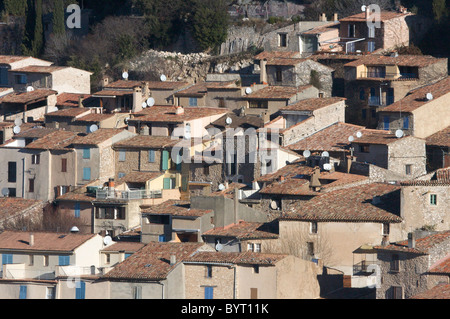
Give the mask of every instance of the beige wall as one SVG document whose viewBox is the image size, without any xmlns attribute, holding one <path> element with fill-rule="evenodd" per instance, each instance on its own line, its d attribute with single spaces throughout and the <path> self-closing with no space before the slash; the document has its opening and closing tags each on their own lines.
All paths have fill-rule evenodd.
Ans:
<svg viewBox="0 0 450 319">
<path fill-rule="evenodd" d="M 204 299 L 204 286 L 214 286 L 214 292 L 213 299 L 233 299 L 235 296 L 234 282 L 235 270 L 234 266 L 230 265 L 229 266 L 223 265 L 212 265 L 212 278 L 206 278 L 206 264 L 188 264 L 184 263 L 185 273 L 185 289 L 186 299 Z"/>
<path fill-rule="evenodd" d="M 439 131 L 444 129 L 450 125 L 450 116 L 443 116 L 444 114 L 448 115 L 449 111 L 449 106 L 448 102 L 450 98 L 450 93 L 448 93 L 427 103 L 424 106 L 413 111 L 413 120 L 414 136 L 421 138 L 425 138 Z"/>
<path fill-rule="evenodd" d="M 90 79 L 91 73 L 86 71 L 70 67 L 59 70 L 52 73 L 52 88 L 60 93 L 64 92 L 73 93 L 91 94 L 90 85 Z"/>
<path fill-rule="evenodd" d="M 20 289 L 21 286 L 27 286 L 27 299 L 46 299 L 47 295 L 47 287 L 53 287 L 56 285 L 49 283 L 38 283 L 28 282 L 4 282 L 0 283 L 0 299 L 19 299 Z"/>
</svg>

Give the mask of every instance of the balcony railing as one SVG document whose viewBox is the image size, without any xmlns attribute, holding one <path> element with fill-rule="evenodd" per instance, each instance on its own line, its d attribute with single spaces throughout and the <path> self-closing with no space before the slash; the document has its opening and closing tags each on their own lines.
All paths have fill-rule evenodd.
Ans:
<svg viewBox="0 0 450 319">
<path fill-rule="evenodd" d="M 369 275 L 375 272 L 375 268 L 374 270 L 373 265 L 377 265 L 379 263 L 376 261 L 370 261 L 364 260 L 354 265 L 353 266 L 353 274 L 356 275 L 356 274 L 363 275 Z M 369 266 L 370 266 L 372 265 L 372 267 L 370 267 L 370 270 L 369 270 Z"/>
<path fill-rule="evenodd" d="M 96 189 L 96 199 L 120 199 L 124 200 L 139 199 L 147 199 L 162 198 L 162 191 L 137 190 L 129 190 L 125 191 L 105 189 Z"/>
<path fill-rule="evenodd" d="M 375 78 L 391 80 L 409 80 L 418 79 L 418 75 L 414 73 L 388 73 L 381 71 L 368 71 L 364 72 L 360 72 L 360 78 Z"/>
</svg>

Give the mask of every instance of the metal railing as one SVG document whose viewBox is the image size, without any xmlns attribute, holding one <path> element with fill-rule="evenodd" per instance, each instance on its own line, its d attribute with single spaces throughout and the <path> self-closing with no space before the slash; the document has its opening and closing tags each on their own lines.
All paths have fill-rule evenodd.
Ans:
<svg viewBox="0 0 450 319">
<path fill-rule="evenodd" d="M 360 73 L 360 78 L 370 78 L 391 79 L 400 80 L 411 79 L 418 79 L 418 74 L 412 73 L 387 73 L 383 71 L 364 71 Z"/>
<path fill-rule="evenodd" d="M 137 190 L 129 190 L 125 191 L 105 189 L 96 189 L 96 199 L 121 199 L 125 200 L 138 199 L 147 199 L 162 198 L 162 191 Z"/>
<path fill-rule="evenodd" d="M 370 274 L 376 271 L 374 270 L 368 270 L 368 268 L 370 265 L 374 265 L 379 263 L 376 261 L 370 261 L 364 260 L 354 265 L 353 266 L 353 274 Z"/>
</svg>

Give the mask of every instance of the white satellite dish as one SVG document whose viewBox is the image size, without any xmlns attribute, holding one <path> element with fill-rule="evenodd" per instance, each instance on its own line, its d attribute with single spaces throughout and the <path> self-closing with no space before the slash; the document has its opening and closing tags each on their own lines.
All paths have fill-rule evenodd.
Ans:
<svg viewBox="0 0 450 319">
<path fill-rule="evenodd" d="M 15 134 L 19 134 L 21 130 L 22 129 L 18 126 L 14 126 L 13 131 Z"/>
<path fill-rule="evenodd" d="M 323 151 L 325 152 L 322 152 L 321 156 L 324 157 L 329 157 L 329 153 L 327 151 Z"/>
<path fill-rule="evenodd" d="M 223 249 L 223 245 L 221 243 L 217 243 L 215 246 L 216 251 L 221 251 Z"/>
<path fill-rule="evenodd" d="M 362 133 L 358 131 L 356 134 L 357 138 L 361 138 L 362 137 Z"/>
<path fill-rule="evenodd" d="M 27 92 L 31 92 L 35 90 L 34 89 L 32 86 L 28 86 L 26 89 Z"/>
<path fill-rule="evenodd" d="M 426 95 L 426 99 L 428 100 L 432 100 L 433 99 L 433 95 L 431 93 L 427 93 Z"/>
<path fill-rule="evenodd" d="M 353 136 L 349 136 L 348 141 L 350 142 L 354 141 L 354 137 Z"/>
<path fill-rule="evenodd" d="M 123 72 L 122 74 L 122 78 L 124 79 L 128 79 L 129 74 L 127 72 Z"/>
<path fill-rule="evenodd" d="M 308 158 L 311 154 L 312 153 L 308 150 L 306 150 L 303 152 L 303 156 L 306 158 Z"/>
<path fill-rule="evenodd" d="M 14 121 L 14 123 L 17 127 L 18 126 L 22 125 L 22 119 L 18 118 L 17 117 Z"/>
<path fill-rule="evenodd" d="M 5 195 L 5 197 L 9 195 L 9 189 L 7 188 L 3 188 L 1 192 L 4 197 Z"/>
<path fill-rule="evenodd" d="M 398 129 L 399 130 L 396 130 L 395 134 L 397 138 L 399 138 L 403 137 L 404 133 L 402 130 Z"/>
<path fill-rule="evenodd" d="M 94 124 L 90 126 L 90 129 L 89 127 L 90 132 L 94 132 L 98 130 L 98 126 Z"/>
<path fill-rule="evenodd" d="M 70 230 L 70 232 L 79 232 L 79 228 L 77 226 L 73 226 Z"/>
<path fill-rule="evenodd" d="M 248 86 L 245 90 L 246 94 L 248 94 L 252 93 L 252 89 L 249 87 Z"/>
<path fill-rule="evenodd" d="M 145 102 L 142 103 L 142 108 L 146 108 L 147 107 L 147 103 Z"/>
<path fill-rule="evenodd" d="M 328 171 L 331 170 L 332 167 L 331 164 L 327 163 L 323 165 L 324 169 Z"/>
<path fill-rule="evenodd" d="M 160 76 L 160 80 L 163 82 L 167 80 L 166 76 L 163 74 Z"/>
<path fill-rule="evenodd" d="M 225 189 L 225 186 L 222 184 L 221 183 L 218 187 L 220 191 L 221 189 L 221 191 Z"/>
<path fill-rule="evenodd" d="M 112 238 L 108 235 L 104 237 L 103 242 L 105 245 L 108 245 L 112 243 Z"/>
<path fill-rule="evenodd" d="M 362 5 L 361 7 L 361 11 L 365 12 L 367 8 L 367 6 L 366 5 Z"/>
<path fill-rule="evenodd" d="M 277 201 L 273 200 L 272 200 L 270 204 L 271 209 L 272 209 L 276 210 L 277 209 L 279 205 L 278 205 Z"/>
<path fill-rule="evenodd" d="M 232 123 L 232 119 L 229 117 L 227 117 L 226 120 L 226 124 L 230 125 Z"/>
<path fill-rule="evenodd" d="M 149 97 L 146 102 L 148 106 L 152 106 L 156 103 L 155 102 L 154 98 L 150 97 Z"/>
</svg>

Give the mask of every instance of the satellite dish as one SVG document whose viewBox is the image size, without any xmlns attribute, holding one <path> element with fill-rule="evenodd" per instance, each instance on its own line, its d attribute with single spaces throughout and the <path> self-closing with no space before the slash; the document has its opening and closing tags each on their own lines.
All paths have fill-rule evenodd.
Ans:
<svg viewBox="0 0 450 319">
<path fill-rule="evenodd" d="M 273 200 L 272 200 L 270 204 L 270 207 L 275 210 L 278 208 L 278 204 L 277 201 Z"/>
<path fill-rule="evenodd" d="M 103 242 L 105 245 L 108 245 L 112 243 L 112 238 L 108 235 L 104 237 Z"/>
<path fill-rule="evenodd" d="M 3 196 L 7 197 L 9 194 L 9 189 L 7 188 L 3 188 L 1 192 Z"/>
<path fill-rule="evenodd" d="M 142 103 L 142 108 L 146 108 L 147 107 L 147 103 L 145 102 Z"/>
<path fill-rule="evenodd" d="M 98 130 L 98 126 L 94 124 L 90 126 L 90 129 L 89 127 L 90 132 L 94 132 Z"/>
<path fill-rule="evenodd" d="M 128 75 L 129 76 L 127 72 L 123 72 L 122 75 L 123 79 L 128 79 Z"/>
<path fill-rule="evenodd" d="M 362 5 L 361 7 L 361 11 L 365 12 L 367 8 L 367 6 L 366 5 Z"/>
<path fill-rule="evenodd" d="M 348 141 L 350 142 L 354 141 L 354 137 L 353 136 L 349 136 Z"/>
<path fill-rule="evenodd" d="M 226 120 L 226 124 L 230 125 L 232 123 L 232 119 L 229 117 L 227 117 Z"/>
<path fill-rule="evenodd" d="M 22 120 L 20 118 L 16 118 L 14 121 L 14 123 L 17 127 L 18 126 L 22 125 Z"/>
<path fill-rule="evenodd" d="M 160 76 L 160 80 L 163 82 L 167 80 L 166 76 L 163 74 Z"/>
<path fill-rule="evenodd" d="M 15 126 L 13 129 L 13 132 L 16 134 L 20 133 L 21 129 L 19 126 Z"/>
<path fill-rule="evenodd" d="M 399 130 L 396 130 L 395 134 L 397 138 L 399 138 L 403 137 L 404 133 L 402 130 L 398 129 Z"/>
<path fill-rule="evenodd" d="M 221 251 L 223 249 L 223 245 L 221 243 L 217 243 L 215 246 L 216 251 Z"/>
<path fill-rule="evenodd" d="M 73 226 L 70 230 L 70 232 L 79 232 L 79 228 L 77 226 Z"/>
<path fill-rule="evenodd" d="M 252 93 L 252 89 L 249 87 L 248 86 L 245 90 L 246 94 L 248 94 Z"/>
<path fill-rule="evenodd" d="M 323 165 L 324 169 L 328 171 L 331 170 L 332 167 L 331 164 L 327 163 Z"/>
<path fill-rule="evenodd" d="M 31 92 L 35 90 L 34 89 L 32 86 L 28 86 L 26 89 L 27 92 Z"/>
<path fill-rule="evenodd" d="M 329 153 L 327 151 L 323 151 L 325 152 L 322 152 L 321 156 L 324 157 L 329 157 Z"/>
<path fill-rule="evenodd" d="M 154 98 L 150 97 L 151 98 L 148 98 L 146 102 L 148 106 L 152 106 L 156 103 L 155 102 Z"/>
<path fill-rule="evenodd" d="M 308 150 L 306 150 L 303 152 L 303 156 L 306 158 L 308 158 L 311 154 L 312 153 Z"/>
<path fill-rule="evenodd" d="M 426 99 L 428 100 L 432 100 L 433 99 L 433 95 L 431 93 L 427 93 L 426 95 Z"/>
<path fill-rule="evenodd" d="M 357 138 L 361 138 L 362 137 L 362 133 L 358 131 L 356 134 Z"/>
<path fill-rule="evenodd" d="M 218 187 L 220 191 L 221 189 L 221 191 L 225 189 L 225 186 L 222 184 L 221 183 Z"/>
<path fill-rule="evenodd" d="M 190 132 L 186 132 L 184 136 L 185 139 L 190 139 L 191 137 L 191 133 Z"/>
</svg>

